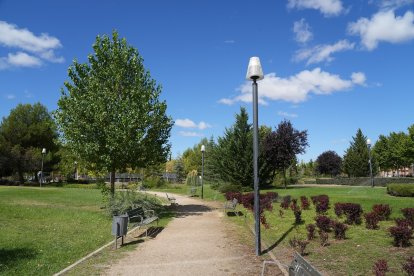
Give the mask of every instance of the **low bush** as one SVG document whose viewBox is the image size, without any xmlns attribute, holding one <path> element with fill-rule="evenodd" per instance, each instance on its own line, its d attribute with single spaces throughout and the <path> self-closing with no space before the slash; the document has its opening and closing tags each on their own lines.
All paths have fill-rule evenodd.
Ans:
<svg viewBox="0 0 414 276">
<path fill-rule="evenodd" d="M 296 210 L 298 208 L 297 203 L 297 199 L 292 199 L 291 202 L 290 207 L 292 211 Z"/>
<path fill-rule="evenodd" d="M 340 217 L 344 214 L 343 213 L 342 207 L 343 203 L 335 203 L 334 206 L 334 211 L 337 216 Z"/>
<path fill-rule="evenodd" d="M 368 213 L 364 214 L 366 227 L 368 229 L 378 229 L 378 223 L 380 220 L 380 219 L 377 213 L 373 211 L 373 212 Z"/>
<path fill-rule="evenodd" d="M 341 240 L 346 238 L 345 235 L 345 233 L 348 228 L 349 227 L 345 224 L 338 221 L 332 221 L 331 224 L 331 226 L 334 232 L 334 235 L 335 239 Z"/>
<path fill-rule="evenodd" d="M 313 203 L 315 206 L 316 211 L 318 214 L 322 214 L 326 213 L 329 208 L 329 196 L 325 195 L 320 195 L 316 196 L 312 196 L 311 199 Z"/>
<path fill-rule="evenodd" d="M 404 218 L 399 218 L 395 219 L 395 221 L 397 226 L 406 227 L 411 227 L 411 225 L 409 221 L 410 220 L 408 220 Z"/>
<path fill-rule="evenodd" d="M 372 210 L 377 214 L 380 221 L 387 220 L 388 220 L 391 214 L 391 210 L 392 211 L 389 205 L 387 204 L 377 204 L 373 206 Z"/>
<path fill-rule="evenodd" d="M 409 276 L 413 276 L 414 274 L 414 256 L 412 256 L 408 258 L 407 259 L 405 264 L 403 264 L 403 269 Z"/>
<path fill-rule="evenodd" d="M 110 216 L 123 214 L 137 206 L 141 206 L 145 209 L 159 209 L 161 206 L 161 202 L 159 199 L 139 193 L 127 190 L 128 191 L 116 192 L 112 198 L 111 196 L 107 202 L 107 210 Z"/>
<path fill-rule="evenodd" d="M 372 269 L 374 274 L 377 276 L 385 276 L 388 271 L 388 265 L 386 260 L 382 259 L 380 259 L 374 264 Z"/>
<path fill-rule="evenodd" d="M 227 192 L 236 192 L 241 191 L 241 187 L 242 186 L 228 183 L 222 183 L 218 188 L 219 192 L 223 193 L 224 195 Z"/>
<path fill-rule="evenodd" d="M 230 191 L 225 193 L 225 197 L 227 200 L 231 200 L 236 199 L 241 203 L 241 199 L 242 195 L 240 192 L 230 192 Z"/>
<path fill-rule="evenodd" d="M 408 184 L 397 183 L 387 184 L 387 193 L 394 196 L 409 197 L 414 197 L 414 183 Z"/>
<path fill-rule="evenodd" d="M 306 226 L 307 232 L 307 236 L 308 240 L 313 240 L 315 237 L 315 232 L 316 228 L 315 224 L 309 224 Z"/>
<path fill-rule="evenodd" d="M 307 197 L 305 196 L 301 196 L 300 198 L 301 202 L 301 206 L 303 210 L 309 210 L 310 208 L 310 203 Z"/>
<path fill-rule="evenodd" d="M 360 204 L 350 203 L 341 203 L 341 210 L 342 214 L 346 215 L 347 219 L 346 219 L 345 223 L 350 224 L 361 224 L 361 216 L 363 212 L 362 208 Z"/>
<path fill-rule="evenodd" d="M 289 196 L 285 196 L 285 198 L 284 196 L 280 205 L 280 207 L 286 210 L 287 208 L 288 210 L 291 201 L 291 197 Z"/>
<path fill-rule="evenodd" d="M 329 236 L 327 232 L 320 230 L 319 229 L 318 235 L 319 233 L 320 241 L 321 246 L 325 247 L 325 246 L 329 245 L 328 239 L 329 241 Z"/>
<path fill-rule="evenodd" d="M 316 224 L 316 225 L 320 230 L 325 232 L 329 232 L 331 228 L 331 221 L 329 217 L 321 215 L 320 215 L 315 218 Z"/>
<path fill-rule="evenodd" d="M 292 238 L 294 239 L 290 239 L 289 242 L 290 246 L 294 248 L 298 251 L 300 255 L 305 255 L 305 251 L 307 246 L 309 243 L 309 241 L 305 240 L 298 239 L 295 237 Z"/>
<path fill-rule="evenodd" d="M 394 226 L 389 229 L 389 231 L 392 237 L 393 235 L 394 240 L 393 245 L 399 247 L 405 247 L 410 245 L 410 238 L 411 240 L 413 234 L 413 230 L 410 228 L 406 226 Z"/>
<path fill-rule="evenodd" d="M 268 192 L 264 195 L 266 195 L 266 197 L 270 199 L 271 201 L 272 199 L 272 202 L 276 201 L 278 197 L 278 193 L 274 192 Z"/>
<path fill-rule="evenodd" d="M 409 222 L 412 228 L 414 228 L 414 208 L 403 208 L 405 209 L 401 209 L 401 211 L 403 215 Z"/>
</svg>

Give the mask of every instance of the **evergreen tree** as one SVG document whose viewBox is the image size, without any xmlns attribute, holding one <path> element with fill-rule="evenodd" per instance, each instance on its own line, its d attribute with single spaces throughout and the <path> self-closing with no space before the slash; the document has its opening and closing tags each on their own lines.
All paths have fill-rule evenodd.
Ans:
<svg viewBox="0 0 414 276">
<path fill-rule="evenodd" d="M 343 160 L 343 167 L 346 174 L 350 177 L 366 177 L 370 175 L 369 159 L 369 155 L 367 142 L 367 138 L 363 134 L 361 129 L 358 129 L 357 133 L 350 144 L 350 147 L 346 151 Z M 375 157 L 376 156 L 372 155 L 372 160 L 371 160 L 373 167 L 373 173 L 377 172 L 376 171 L 376 166 Z"/>
</svg>

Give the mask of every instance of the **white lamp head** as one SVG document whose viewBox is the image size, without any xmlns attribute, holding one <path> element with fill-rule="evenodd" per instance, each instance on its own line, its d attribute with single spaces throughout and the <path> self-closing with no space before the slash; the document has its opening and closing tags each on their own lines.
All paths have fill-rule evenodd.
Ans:
<svg viewBox="0 0 414 276">
<path fill-rule="evenodd" d="M 42 150 L 42 154 L 46 154 L 46 148 L 43 148 Z"/>
<path fill-rule="evenodd" d="M 201 152 L 205 152 L 205 146 L 203 144 L 201 147 Z"/>
<path fill-rule="evenodd" d="M 366 139 L 368 140 L 366 141 L 368 146 L 371 146 L 371 140 L 370 139 Z"/>
<path fill-rule="evenodd" d="M 262 80 L 264 77 L 260 61 L 259 57 L 251 57 L 249 61 L 248 70 L 247 69 L 246 79 L 249 80 Z"/>
</svg>

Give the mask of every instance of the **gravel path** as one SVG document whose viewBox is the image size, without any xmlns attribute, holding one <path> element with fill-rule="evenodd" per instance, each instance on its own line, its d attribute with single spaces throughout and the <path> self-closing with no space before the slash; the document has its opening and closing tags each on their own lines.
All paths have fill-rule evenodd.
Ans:
<svg viewBox="0 0 414 276">
<path fill-rule="evenodd" d="M 231 228 L 235 226 L 225 222 L 223 210 L 203 201 L 173 194 L 179 204 L 176 208 L 177 214 L 171 222 L 154 238 L 147 239 L 133 251 L 105 271 L 105 275 L 260 275 L 262 260 L 254 255 L 253 249 L 240 244 L 234 236 Z M 165 196 L 165 193 L 159 193 L 158 196 Z"/>
</svg>

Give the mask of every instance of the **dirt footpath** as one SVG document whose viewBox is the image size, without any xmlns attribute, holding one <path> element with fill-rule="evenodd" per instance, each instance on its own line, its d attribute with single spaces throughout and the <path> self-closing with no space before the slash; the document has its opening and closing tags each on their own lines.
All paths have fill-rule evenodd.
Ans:
<svg viewBox="0 0 414 276">
<path fill-rule="evenodd" d="M 147 239 L 134 250 L 109 268 L 103 275 L 261 275 L 262 260 L 254 255 L 254 249 L 241 245 L 231 228 L 235 226 L 225 222 L 223 210 L 203 201 L 182 196 L 174 195 L 179 205 L 176 207 L 177 215 L 156 237 Z M 159 196 L 166 195 L 159 192 Z"/>
</svg>

